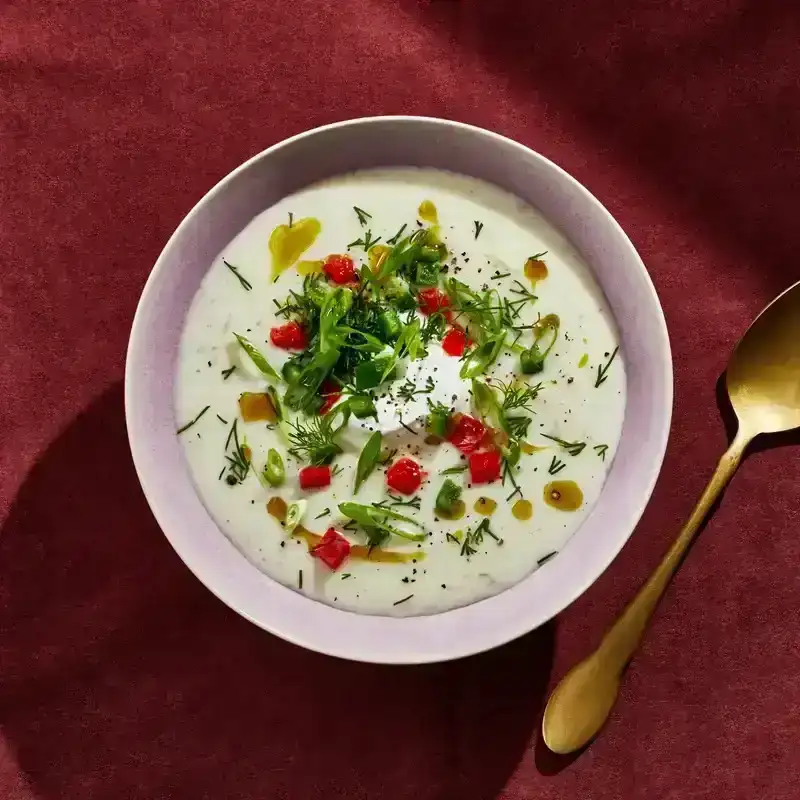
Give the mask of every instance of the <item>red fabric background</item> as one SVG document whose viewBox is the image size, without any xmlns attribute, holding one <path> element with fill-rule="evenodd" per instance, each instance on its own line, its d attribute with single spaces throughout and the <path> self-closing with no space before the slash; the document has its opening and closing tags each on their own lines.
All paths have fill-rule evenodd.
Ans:
<svg viewBox="0 0 800 800">
<path fill-rule="evenodd" d="M 794 3 L 777 0 L 429 0 L 295 0 L 285 3 L 250 0 L 6 0 L 0 9 L 0 796 L 8 800 L 68 798 L 351 798 L 478 799 L 796 798 L 800 768 L 800 578 L 800 471 L 795 450 L 785 446 L 750 455 L 681 571 L 624 683 L 611 723 L 598 741 L 575 761 L 548 757 L 539 740 L 540 713 L 549 688 L 591 645 L 661 555 L 692 506 L 726 441 L 714 389 L 733 344 L 762 305 L 799 277 L 796 225 L 800 179 L 800 21 Z M 125 437 L 121 388 L 126 337 L 141 287 L 162 245 L 192 204 L 233 166 L 289 134 L 333 120 L 376 113 L 425 113 L 477 123 L 516 138 L 559 162 L 602 200 L 631 236 L 648 265 L 664 305 L 675 351 L 676 413 L 664 471 L 643 523 L 616 562 L 589 592 L 551 624 L 497 651 L 456 663 L 419 668 L 388 668 L 340 662 L 299 650 L 256 629 L 219 603 L 183 567 L 158 530 L 136 484 Z"/>
</svg>

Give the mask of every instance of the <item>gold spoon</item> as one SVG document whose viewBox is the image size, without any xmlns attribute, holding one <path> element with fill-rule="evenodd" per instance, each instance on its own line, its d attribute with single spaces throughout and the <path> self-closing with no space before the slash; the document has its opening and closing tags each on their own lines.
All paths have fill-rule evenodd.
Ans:
<svg viewBox="0 0 800 800">
<path fill-rule="evenodd" d="M 639 645 L 655 608 L 709 510 L 735 471 L 748 444 L 759 434 L 785 431 L 800 427 L 800 282 L 778 297 L 762 311 L 737 345 L 726 371 L 727 392 L 738 420 L 738 431 L 715 471 L 689 519 L 658 567 L 605 635 L 596 650 L 567 673 L 553 692 L 545 709 L 542 730 L 545 743 L 554 752 L 564 754 L 580 749 L 596 735 L 606 720 L 615 701 L 623 672 Z"/>
</svg>

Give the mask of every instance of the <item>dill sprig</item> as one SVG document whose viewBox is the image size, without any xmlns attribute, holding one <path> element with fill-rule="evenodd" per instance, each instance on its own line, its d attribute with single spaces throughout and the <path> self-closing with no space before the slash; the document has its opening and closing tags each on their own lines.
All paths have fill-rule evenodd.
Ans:
<svg viewBox="0 0 800 800">
<path fill-rule="evenodd" d="M 400 507 L 404 506 L 413 508 L 416 510 L 420 510 L 421 506 L 421 500 L 419 496 L 415 496 L 407 500 L 400 496 L 393 495 L 390 493 L 388 498 L 372 505 L 377 508 L 388 507 Z"/>
<path fill-rule="evenodd" d="M 381 241 L 381 237 L 372 238 L 371 230 L 367 230 L 362 237 L 348 244 L 347 247 L 349 249 L 353 247 L 361 247 L 366 251 Z"/>
<path fill-rule="evenodd" d="M 531 407 L 531 403 L 536 399 L 543 388 L 542 382 L 532 385 L 524 383 L 506 383 L 499 381 L 494 381 L 489 384 L 498 389 L 502 395 L 502 400 L 501 407 L 503 411 L 510 411 L 521 409 L 535 413 Z"/>
<path fill-rule="evenodd" d="M 594 385 L 596 389 L 605 382 L 607 378 L 607 374 L 613 361 L 619 350 L 619 346 L 616 346 L 604 365 L 598 365 L 597 370 L 597 377 Z"/>
<path fill-rule="evenodd" d="M 560 460 L 555 456 L 553 456 L 550 465 L 548 469 L 549 474 L 555 475 L 566 467 L 566 463 Z"/>
<path fill-rule="evenodd" d="M 474 236 L 475 240 L 477 240 L 485 224 L 480 221 L 476 220 L 474 223 Z"/>
<path fill-rule="evenodd" d="M 335 456 L 342 452 L 341 448 L 335 440 L 339 429 L 333 429 L 333 417 L 329 414 L 322 416 L 313 416 L 308 418 L 304 424 L 297 421 L 286 422 L 289 428 L 288 437 L 292 446 L 288 451 L 299 460 L 307 460 L 313 465 L 321 465 L 329 462 Z"/>
<path fill-rule="evenodd" d="M 537 560 L 537 566 L 541 566 L 545 563 L 551 559 L 556 556 L 558 551 L 554 551 L 547 554 L 541 558 Z"/>
<path fill-rule="evenodd" d="M 238 434 L 238 419 L 235 419 L 232 425 L 226 441 L 225 448 L 226 451 L 225 458 L 228 463 L 228 474 L 225 481 L 231 486 L 242 483 L 245 479 L 250 469 L 251 464 L 249 452 L 249 447 L 246 451 L 245 446 L 240 442 Z M 232 443 L 233 447 L 230 453 L 227 452 Z"/>
<path fill-rule="evenodd" d="M 558 444 L 567 452 L 572 456 L 577 456 L 586 448 L 586 442 L 570 442 L 558 437 L 542 434 L 543 437 L 552 440 Z"/>
<path fill-rule="evenodd" d="M 321 513 L 314 517 L 315 520 L 319 519 L 325 516 L 330 515 L 331 511 L 331 509 L 327 507 L 321 512 Z"/>
<path fill-rule="evenodd" d="M 354 206 L 353 208 L 358 218 L 359 224 L 364 227 L 367 223 L 367 220 L 371 219 L 372 215 L 362 209 Z"/>
<path fill-rule="evenodd" d="M 207 405 L 198 413 L 196 417 L 189 422 L 184 425 L 177 430 L 177 434 L 181 434 L 190 428 L 209 410 L 210 406 Z"/>
<path fill-rule="evenodd" d="M 227 380 L 236 369 L 236 364 L 226 369 L 221 371 L 221 375 L 223 376 L 223 380 Z"/>
<path fill-rule="evenodd" d="M 474 530 L 467 529 L 464 536 L 461 549 L 460 554 L 468 557 L 477 553 L 478 547 L 484 542 L 484 535 L 491 537 L 500 547 L 505 541 L 496 535 L 491 529 L 488 519 L 484 519 Z"/>
<path fill-rule="evenodd" d="M 604 444 L 593 446 L 593 450 L 597 453 L 597 455 L 601 457 L 603 461 L 605 461 L 606 453 L 608 449 L 608 445 Z"/>
<path fill-rule="evenodd" d="M 223 258 L 223 263 L 236 277 L 239 281 L 241 285 L 246 291 L 250 291 L 252 288 L 252 284 L 240 274 L 237 267 L 236 267 Z"/>
<path fill-rule="evenodd" d="M 428 376 L 425 387 L 421 389 L 417 389 L 416 384 L 407 378 L 406 382 L 397 390 L 398 397 L 405 401 L 409 401 L 415 396 L 421 394 L 430 394 L 435 388 L 435 384 L 431 376 Z"/>
</svg>

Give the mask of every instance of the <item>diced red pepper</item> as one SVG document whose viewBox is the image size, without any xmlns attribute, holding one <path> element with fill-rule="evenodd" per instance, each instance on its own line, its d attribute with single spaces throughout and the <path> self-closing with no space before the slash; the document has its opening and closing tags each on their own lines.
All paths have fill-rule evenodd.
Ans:
<svg viewBox="0 0 800 800">
<path fill-rule="evenodd" d="M 447 331 L 442 340 L 441 344 L 443 349 L 448 355 L 456 357 L 461 357 L 466 349 L 469 340 L 465 332 L 460 329 L 454 327 Z"/>
<path fill-rule="evenodd" d="M 450 301 L 447 295 L 437 288 L 433 287 L 421 290 L 418 294 L 418 300 L 420 311 L 424 314 L 428 315 L 441 311 L 448 321 L 452 318 L 452 312 L 450 309 Z"/>
<path fill-rule="evenodd" d="M 354 263 L 351 257 L 347 255 L 334 254 L 328 256 L 323 265 L 323 270 L 326 276 L 332 281 L 337 284 L 345 284 L 353 282 L 357 280 L 357 275 Z"/>
<path fill-rule="evenodd" d="M 302 468 L 299 472 L 299 481 L 301 489 L 305 490 L 325 487 L 331 484 L 331 471 L 329 466 L 309 466 Z"/>
<path fill-rule="evenodd" d="M 323 404 L 318 412 L 322 415 L 326 414 L 339 400 L 343 396 L 339 385 L 331 379 L 326 379 L 320 387 L 320 393 L 323 399 Z"/>
<path fill-rule="evenodd" d="M 455 426 L 447 437 L 449 442 L 462 452 L 468 454 L 475 452 L 483 442 L 488 429 L 478 420 L 468 415 L 461 415 L 455 422 Z"/>
<path fill-rule="evenodd" d="M 318 558 L 332 570 L 337 570 L 349 556 L 351 547 L 347 539 L 341 534 L 333 528 L 329 528 L 323 536 L 319 543 L 310 550 L 310 554 L 314 557 Z"/>
<path fill-rule="evenodd" d="M 406 457 L 398 460 L 390 467 L 386 474 L 387 483 L 390 488 L 400 493 L 410 495 L 418 490 L 426 474 L 415 461 Z"/>
<path fill-rule="evenodd" d="M 297 321 L 291 321 L 283 325 L 272 328 L 270 332 L 270 338 L 272 343 L 277 347 L 288 350 L 304 350 L 309 342 L 304 328 Z"/>
<path fill-rule="evenodd" d="M 483 484 L 490 483 L 496 480 L 500 477 L 501 469 L 501 453 L 497 450 L 492 450 L 488 451 L 469 454 L 468 462 L 472 484 Z"/>
</svg>

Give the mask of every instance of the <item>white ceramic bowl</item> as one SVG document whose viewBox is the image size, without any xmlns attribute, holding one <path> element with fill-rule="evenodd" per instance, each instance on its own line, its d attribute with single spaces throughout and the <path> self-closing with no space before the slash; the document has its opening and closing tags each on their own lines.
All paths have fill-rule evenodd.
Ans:
<svg viewBox="0 0 800 800">
<path fill-rule="evenodd" d="M 125 395 L 128 432 L 136 469 L 153 513 L 175 550 L 197 577 L 226 604 L 262 628 L 304 647 L 345 658 L 383 663 L 418 663 L 453 659 L 500 645 L 545 623 L 583 593 L 603 572 L 630 536 L 651 494 L 666 448 L 672 405 L 672 365 L 666 325 L 653 285 L 634 247 L 611 215 L 585 188 L 552 162 L 518 143 L 485 130 L 445 120 L 411 117 L 378 117 L 333 124 L 298 135 L 264 151 L 233 171 L 202 198 L 178 227 L 158 259 L 143 292 L 134 321 L 127 355 Z M 566 234 L 584 256 L 606 296 L 619 327 L 628 380 L 625 419 L 619 447 L 601 495 L 592 512 L 557 557 L 508 590 L 474 604 L 436 615 L 398 618 L 360 615 L 320 603 L 282 586 L 254 567 L 224 536 L 206 510 L 192 485 L 178 436 L 173 401 L 176 358 L 185 315 L 204 274 L 217 254 L 255 215 L 305 185 L 355 170 L 391 166 L 434 167 L 487 180 L 533 205 Z"/>
</svg>

